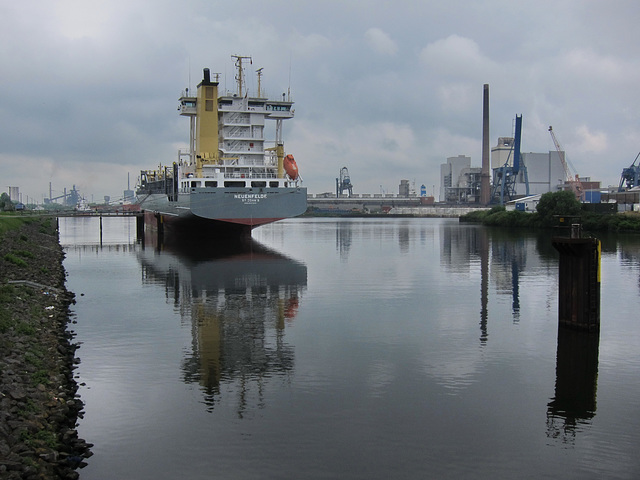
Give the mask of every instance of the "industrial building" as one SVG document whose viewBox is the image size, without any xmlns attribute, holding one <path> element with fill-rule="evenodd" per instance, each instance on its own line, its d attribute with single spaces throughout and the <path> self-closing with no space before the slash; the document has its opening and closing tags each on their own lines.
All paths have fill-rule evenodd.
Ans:
<svg viewBox="0 0 640 480">
<path fill-rule="evenodd" d="M 521 166 L 512 181 L 515 197 L 521 197 L 559 191 L 566 188 L 565 182 L 566 174 L 560 155 L 565 152 L 550 151 L 546 153 L 536 153 L 532 152 L 520 154 L 520 162 Z M 452 204 L 469 203 L 479 203 L 481 168 L 471 167 L 471 158 L 464 155 L 447 158 L 447 163 L 441 164 L 440 175 L 440 194 L 439 201 Z M 497 176 L 503 166 L 513 167 L 513 137 L 499 137 L 497 145 L 491 148 L 491 165 L 493 172 L 493 184 L 497 185 Z M 587 189 L 599 189 L 599 182 L 592 182 L 588 177 L 580 180 L 588 182 Z"/>
<path fill-rule="evenodd" d="M 521 162 L 527 169 L 521 169 L 515 182 L 515 193 L 519 196 L 541 194 L 549 192 L 554 192 L 562 189 L 565 182 L 565 171 L 561 161 L 559 153 L 555 151 L 550 151 L 547 153 L 536 153 L 530 152 L 521 154 Z M 527 189 L 527 181 L 528 183 L 528 192 Z"/>
<path fill-rule="evenodd" d="M 442 202 L 455 204 L 464 203 L 478 203 L 479 201 L 481 168 L 475 168 L 471 167 L 471 158 L 464 155 L 459 155 L 456 157 L 451 157 L 447 158 L 447 163 L 441 165 L 440 178 L 440 192 L 439 201 Z"/>
<path fill-rule="evenodd" d="M 494 204 L 503 205 L 507 202 L 520 198 L 533 196 L 565 189 L 569 189 L 584 201 L 587 187 L 576 174 L 570 172 L 565 155 L 550 125 L 549 130 L 556 150 L 545 153 L 521 153 L 522 115 L 515 115 L 514 137 L 499 137 L 497 145 L 491 149 L 489 129 L 489 84 L 483 84 L 482 153 L 481 168 L 471 168 L 471 158 L 463 155 L 448 158 L 446 163 L 441 165 L 440 180 L 440 202 L 451 204 L 475 204 L 483 206 Z M 599 189 L 599 181 L 591 184 Z M 631 173 L 624 178 L 631 179 Z M 588 201 L 596 201 L 592 198 Z"/>
<path fill-rule="evenodd" d="M 9 186 L 8 189 L 8 194 L 12 202 L 20 202 L 21 200 L 20 196 L 19 187 L 15 187 Z"/>
</svg>

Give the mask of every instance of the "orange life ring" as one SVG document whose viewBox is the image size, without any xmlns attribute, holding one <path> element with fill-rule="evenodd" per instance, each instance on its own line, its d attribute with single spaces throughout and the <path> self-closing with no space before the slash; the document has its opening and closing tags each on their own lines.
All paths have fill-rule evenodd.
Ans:
<svg viewBox="0 0 640 480">
<path fill-rule="evenodd" d="M 284 159 L 283 163 L 284 169 L 287 174 L 292 180 L 296 180 L 299 174 L 297 165 L 294 159 L 293 155 L 289 154 Z"/>
</svg>

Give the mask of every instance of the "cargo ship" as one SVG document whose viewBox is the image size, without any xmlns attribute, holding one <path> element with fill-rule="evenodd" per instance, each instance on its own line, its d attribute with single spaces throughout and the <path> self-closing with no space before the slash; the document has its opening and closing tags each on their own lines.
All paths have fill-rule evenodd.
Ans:
<svg viewBox="0 0 640 480">
<path fill-rule="evenodd" d="M 244 66 L 252 57 L 233 55 L 235 61 L 237 90 L 220 95 L 218 90 L 219 76 L 205 68 L 195 96 L 185 89 L 180 97 L 178 111 L 190 121 L 189 150 L 179 150 L 177 161 L 170 165 L 141 171 L 136 192 L 137 202 L 144 213 L 145 228 L 156 229 L 158 233 L 187 234 L 211 232 L 227 238 L 250 235 L 252 228 L 305 213 L 307 206 L 307 189 L 303 186 L 296 162 L 291 154 L 285 155 L 283 139 L 283 121 L 294 117 L 293 102 L 288 93 L 274 100 L 266 98 L 261 90 L 262 67 L 257 70 L 257 92 L 251 96 L 246 88 Z M 270 144 L 264 139 L 267 121 L 275 121 L 275 137 Z"/>
</svg>

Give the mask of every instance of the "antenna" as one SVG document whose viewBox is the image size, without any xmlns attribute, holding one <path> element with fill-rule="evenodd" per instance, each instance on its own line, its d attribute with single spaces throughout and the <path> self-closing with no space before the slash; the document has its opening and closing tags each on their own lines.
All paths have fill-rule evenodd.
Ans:
<svg viewBox="0 0 640 480">
<path fill-rule="evenodd" d="M 288 96 L 287 100 L 290 101 L 291 101 L 290 93 L 291 85 L 291 76 L 292 66 L 291 68 L 292 62 L 292 53 L 290 52 L 289 70 L 288 89 Z"/>
</svg>

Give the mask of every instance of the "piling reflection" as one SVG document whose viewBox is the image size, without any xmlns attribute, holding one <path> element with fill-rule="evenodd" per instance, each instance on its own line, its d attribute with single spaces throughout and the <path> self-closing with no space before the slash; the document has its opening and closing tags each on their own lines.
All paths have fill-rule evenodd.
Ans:
<svg viewBox="0 0 640 480">
<path fill-rule="evenodd" d="M 199 384 L 204 394 L 204 402 L 210 412 L 226 396 L 236 396 L 236 414 L 241 418 L 249 408 L 265 406 L 264 390 L 269 378 L 287 375 L 294 368 L 294 350 L 284 339 L 286 325 L 294 320 L 298 310 L 298 302 L 307 284 L 307 270 L 305 265 L 271 250 L 250 239 L 240 244 L 226 246 L 215 254 L 208 254 L 204 248 L 191 245 L 173 245 L 157 244 L 155 249 L 144 249 L 139 256 L 143 270 L 143 278 L 154 283 L 164 283 L 167 297 L 172 299 L 184 322 L 190 325 L 192 333 L 191 351 L 186 353 L 182 368 L 184 382 Z"/>
<path fill-rule="evenodd" d="M 564 444 L 573 445 L 577 433 L 581 430 L 581 426 L 590 424 L 596 412 L 596 402 L 599 346 L 599 335 L 562 327 L 558 331 L 555 395 L 548 404 L 547 419 L 547 437 L 558 440 Z"/>
</svg>

